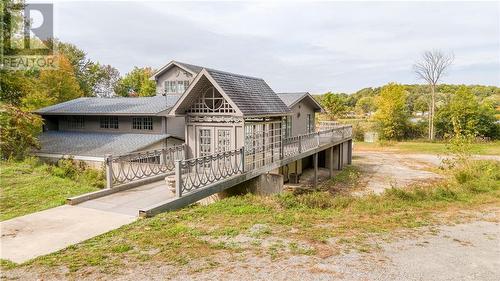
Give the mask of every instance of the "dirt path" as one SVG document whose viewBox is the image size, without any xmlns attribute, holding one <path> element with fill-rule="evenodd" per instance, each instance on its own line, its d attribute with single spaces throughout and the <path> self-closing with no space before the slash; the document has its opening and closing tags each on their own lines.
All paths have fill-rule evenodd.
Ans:
<svg viewBox="0 0 500 281">
<path fill-rule="evenodd" d="M 433 171 L 441 164 L 441 160 L 437 155 L 421 154 L 401 154 L 390 152 L 362 151 L 356 151 L 354 155 L 353 164 L 359 168 L 363 174 L 362 184 L 366 185 L 362 193 L 371 192 L 378 194 L 382 193 L 385 189 L 393 187 L 403 187 L 418 182 L 425 181 L 427 182 L 440 179 L 442 176 Z"/>
</svg>

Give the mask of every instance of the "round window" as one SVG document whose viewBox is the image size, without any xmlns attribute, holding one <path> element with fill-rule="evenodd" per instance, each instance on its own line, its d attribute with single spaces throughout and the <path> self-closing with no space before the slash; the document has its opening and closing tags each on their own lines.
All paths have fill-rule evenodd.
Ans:
<svg viewBox="0 0 500 281">
<path fill-rule="evenodd" d="M 213 88 L 215 87 L 211 87 L 206 89 L 203 95 L 203 99 L 206 106 L 213 111 L 219 109 L 221 106 L 223 102 L 223 97 Z"/>
</svg>

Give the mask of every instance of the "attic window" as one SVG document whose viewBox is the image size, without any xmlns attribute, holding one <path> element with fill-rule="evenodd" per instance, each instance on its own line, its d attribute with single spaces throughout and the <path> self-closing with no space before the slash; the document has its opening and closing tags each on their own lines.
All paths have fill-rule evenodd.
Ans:
<svg viewBox="0 0 500 281">
<path fill-rule="evenodd" d="M 223 102 L 223 98 L 219 92 L 215 91 L 214 87 L 209 87 L 211 88 L 206 89 L 203 95 L 203 99 L 205 104 L 208 108 L 212 110 L 216 110 L 220 108 Z"/>
</svg>

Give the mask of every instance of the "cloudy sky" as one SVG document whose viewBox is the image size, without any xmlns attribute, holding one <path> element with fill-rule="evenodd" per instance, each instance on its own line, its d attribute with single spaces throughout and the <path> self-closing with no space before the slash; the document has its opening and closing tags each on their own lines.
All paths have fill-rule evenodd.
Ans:
<svg viewBox="0 0 500 281">
<path fill-rule="evenodd" d="M 455 63 L 443 81 L 450 83 L 500 85 L 500 2 L 475 3 L 467 2 L 276 2 L 269 3 L 257 2 L 76 2 L 56 1 L 54 5 L 55 15 L 55 35 L 64 41 L 73 43 L 87 52 L 90 59 L 115 66 L 123 75 L 135 66 L 149 66 L 157 68 L 173 60 L 264 78 L 275 91 L 352 92 L 365 87 L 382 85 L 388 82 L 411 83 L 419 82 L 412 70 L 412 65 L 421 55 L 424 50 L 438 49 L 455 54 Z"/>
</svg>

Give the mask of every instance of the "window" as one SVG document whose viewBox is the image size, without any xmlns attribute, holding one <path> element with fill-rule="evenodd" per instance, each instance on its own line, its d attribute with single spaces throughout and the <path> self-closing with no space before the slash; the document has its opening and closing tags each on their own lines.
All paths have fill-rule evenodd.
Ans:
<svg viewBox="0 0 500 281">
<path fill-rule="evenodd" d="M 218 129 L 217 134 L 217 152 L 223 152 L 231 150 L 231 130 L 229 129 Z"/>
<path fill-rule="evenodd" d="M 80 129 L 84 128 L 85 123 L 84 121 L 84 117 L 82 116 L 72 116 L 67 119 L 69 129 Z"/>
<path fill-rule="evenodd" d="M 172 93 L 181 94 L 188 88 L 189 84 L 189 80 L 183 80 L 181 81 L 165 81 L 165 92 L 168 93 Z"/>
<path fill-rule="evenodd" d="M 132 120 L 132 129 L 141 130 L 153 130 L 153 122 L 152 117 L 133 117 Z"/>
<path fill-rule="evenodd" d="M 211 88 L 206 89 L 203 95 L 203 99 L 206 106 L 213 111 L 214 110 L 216 110 L 220 108 L 223 102 L 223 98 L 222 98 L 221 94 L 216 91 L 215 91 L 214 87 L 209 87 Z"/>
<path fill-rule="evenodd" d="M 200 157 L 211 155 L 211 130 L 209 129 L 200 129 L 199 132 L 199 145 Z"/>
<path fill-rule="evenodd" d="M 306 126 L 306 131 L 309 133 L 314 132 L 314 126 L 315 128 L 314 120 L 315 119 L 313 119 L 311 114 L 307 114 L 306 123 L 307 121 Z"/>
<path fill-rule="evenodd" d="M 100 119 L 100 128 L 103 129 L 117 129 L 119 128 L 118 121 L 118 117 L 114 116 L 101 116 Z"/>
<path fill-rule="evenodd" d="M 293 116 L 285 116 L 283 122 L 283 133 L 285 138 L 291 137 L 292 135 L 292 120 Z"/>
</svg>

